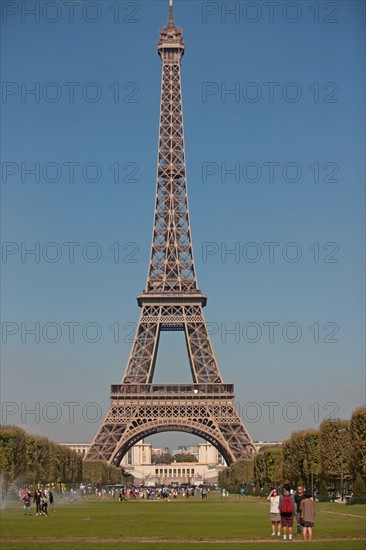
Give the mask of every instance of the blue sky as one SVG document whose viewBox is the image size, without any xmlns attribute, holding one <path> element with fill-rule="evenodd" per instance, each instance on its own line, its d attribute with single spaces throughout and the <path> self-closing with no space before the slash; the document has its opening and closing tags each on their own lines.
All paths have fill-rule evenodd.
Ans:
<svg viewBox="0 0 366 550">
<path fill-rule="evenodd" d="M 239 412 L 254 439 L 282 439 L 296 429 L 315 426 L 327 415 L 349 417 L 353 409 L 365 402 L 364 359 L 364 2 L 280 2 L 270 13 L 268 3 L 175 1 L 175 20 L 184 31 L 186 47 L 182 70 L 188 185 L 193 239 L 199 286 L 210 298 L 205 312 L 222 376 L 226 382 L 234 382 Z M 151 237 L 155 186 L 161 69 L 156 47 L 159 31 L 167 19 L 167 1 L 105 2 L 80 2 L 72 8 L 62 2 L 2 2 L 2 348 L 2 419 L 61 441 L 91 441 L 109 405 L 109 385 L 121 381 L 130 349 L 131 334 L 140 314 L 134 296 L 145 287 Z M 183 334 L 162 334 L 155 381 L 188 381 L 190 376 Z M 195 440 L 189 436 L 162 434 L 152 440 L 160 446 Z M 35 326 L 40 338 L 25 332 Z M 36 255 L 25 253 L 35 247 Z"/>
</svg>

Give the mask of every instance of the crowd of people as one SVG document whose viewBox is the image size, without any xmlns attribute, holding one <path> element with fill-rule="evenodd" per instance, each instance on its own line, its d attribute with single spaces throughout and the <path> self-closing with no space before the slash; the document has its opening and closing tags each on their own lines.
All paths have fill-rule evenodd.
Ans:
<svg viewBox="0 0 366 550">
<path fill-rule="evenodd" d="M 36 516 L 41 516 L 48 517 L 49 508 L 52 508 L 55 512 L 54 501 L 54 497 L 53 493 L 51 489 L 35 489 L 33 496 L 29 489 L 26 489 L 21 492 L 19 496 L 23 500 L 24 515 L 31 515 L 31 506 L 32 500 L 35 505 L 36 509 Z"/>
<path fill-rule="evenodd" d="M 150 487 L 146 487 L 121 489 L 115 492 L 112 488 L 111 494 L 114 501 L 118 498 L 119 502 L 138 499 L 145 500 L 163 500 L 167 501 L 171 499 L 175 500 L 180 497 L 186 499 L 193 497 L 197 494 L 200 494 L 202 500 L 207 500 L 207 495 L 210 490 L 202 487 L 169 487 L 165 486 L 160 488 Z"/>
<path fill-rule="evenodd" d="M 293 527 L 294 519 L 296 516 L 296 531 L 298 535 L 302 535 L 304 541 L 312 541 L 312 531 L 315 521 L 315 503 L 310 492 L 304 491 L 303 486 L 298 486 L 296 492 L 292 491 L 288 484 L 284 484 L 282 493 L 281 495 L 275 487 L 267 497 L 270 503 L 270 519 L 272 527 L 272 536 L 276 537 L 276 531 L 279 538 L 282 530 L 283 541 L 293 541 Z"/>
</svg>

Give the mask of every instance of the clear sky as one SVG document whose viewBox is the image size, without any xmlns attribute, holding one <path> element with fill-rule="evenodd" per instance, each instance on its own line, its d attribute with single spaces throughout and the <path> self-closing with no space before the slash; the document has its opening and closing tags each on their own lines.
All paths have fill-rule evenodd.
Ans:
<svg viewBox="0 0 366 550">
<path fill-rule="evenodd" d="M 353 409 L 365 402 L 364 339 L 364 32 L 365 28 L 363 1 L 314 2 L 208 2 L 175 0 L 175 20 L 184 30 L 186 50 L 182 66 L 188 184 L 193 239 L 199 286 L 210 297 L 205 311 L 223 380 L 235 383 L 237 407 L 253 439 L 283 439 L 296 429 L 317 426 L 325 416 L 349 417 Z M 109 406 L 109 385 L 121 381 L 131 346 L 131 336 L 140 313 L 134 297 L 145 287 L 151 240 L 156 169 L 161 69 L 156 47 L 160 29 L 167 20 L 167 0 L 60 2 L 2 2 L 2 342 L 2 421 L 15 423 L 59 441 L 91 441 Z M 190 375 L 183 333 L 162 334 L 155 381 L 188 382 Z M 160 445 L 194 441 L 194 437 L 163 434 L 152 440 Z"/>
</svg>

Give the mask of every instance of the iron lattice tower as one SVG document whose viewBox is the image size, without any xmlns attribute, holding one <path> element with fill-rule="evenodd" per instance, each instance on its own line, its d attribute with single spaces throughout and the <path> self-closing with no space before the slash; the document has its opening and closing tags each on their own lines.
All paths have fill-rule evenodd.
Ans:
<svg viewBox="0 0 366 550">
<path fill-rule="evenodd" d="M 168 24 L 161 30 L 158 51 L 162 61 L 162 78 L 159 149 L 155 211 L 150 263 L 146 288 L 142 295 L 138 295 L 138 304 L 142 309 L 136 334 L 123 379 L 120 385 L 111 385 L 111 407 L 86 456 L 86 460 L 102 459 L 118 465 L 128 449 L 144 437 L 163 431 L 184 431 L 200 436 L 212 443 L 221 453 L 228 464 L 240 458 L 253 456 L 257 450 L 234 407 L 234 384 L 224 384 L 212 348 L 203 312 L 208 297 L 198 290 L 193 254 L 187 192 L 180 64 L 185 49 L 182 31 L 175 26 L 172 0 L 170 0 Z M 153 376 L 161 331 L 184 331 L 193 381 L 193 384 L 153 384 Z"/>
</svg>

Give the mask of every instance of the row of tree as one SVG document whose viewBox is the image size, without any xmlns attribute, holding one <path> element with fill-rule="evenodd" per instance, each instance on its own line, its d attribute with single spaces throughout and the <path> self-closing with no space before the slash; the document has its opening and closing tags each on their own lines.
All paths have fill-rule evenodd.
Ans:
<svg viewBox="0 0 366 550">
<path fill-rule="evenodd" d="M 194 454 L 188 453 L 182 453 L 172 454 L 168 452 L 164 452 L 162 455 L 154 454 L 152 456 L 152 464 L 163 464 L 168 465 L 174 462 L 180 463 L 187 462 L 197 462 L 197 458 Z"/>
<path fill-rule="evenodd" d="M 343 492 L 349 488 L 359 475 L 362 481 L 366 481 L 366 407 L 360 407 L 354 411 L 350 420 L 332 419 L 324 420 L 317 430 L 306 430 L 295 432 L 280 446 L 272 447 L 263 447 L 254 459 L 239 460 L 219 474 L 219 485 L 230 491 L 238 491 L 244 486 L 261 488 L 287 482 L 294 486 L 300 482 L 310 489 L 315 487 L 319 489 L 322 482 L 329 488 Z"/>
<path fill-rule="evenodd" d="M 27 434 L 18 426 L 0 426 L 0 470 L 5 477 L 4 481 L 12 482 L 17 481 L 34 485 L 37 483 L 46 484 L 50 483 L 71 485 L 80 483 L 109 484 L 123 483 L 124 479 L 122 475 L 121 469 L 101 461 L 91 461 L 83 462 L 83 456 L 68 448 L 55 443 L 46 438 Z"/>
</svg>

